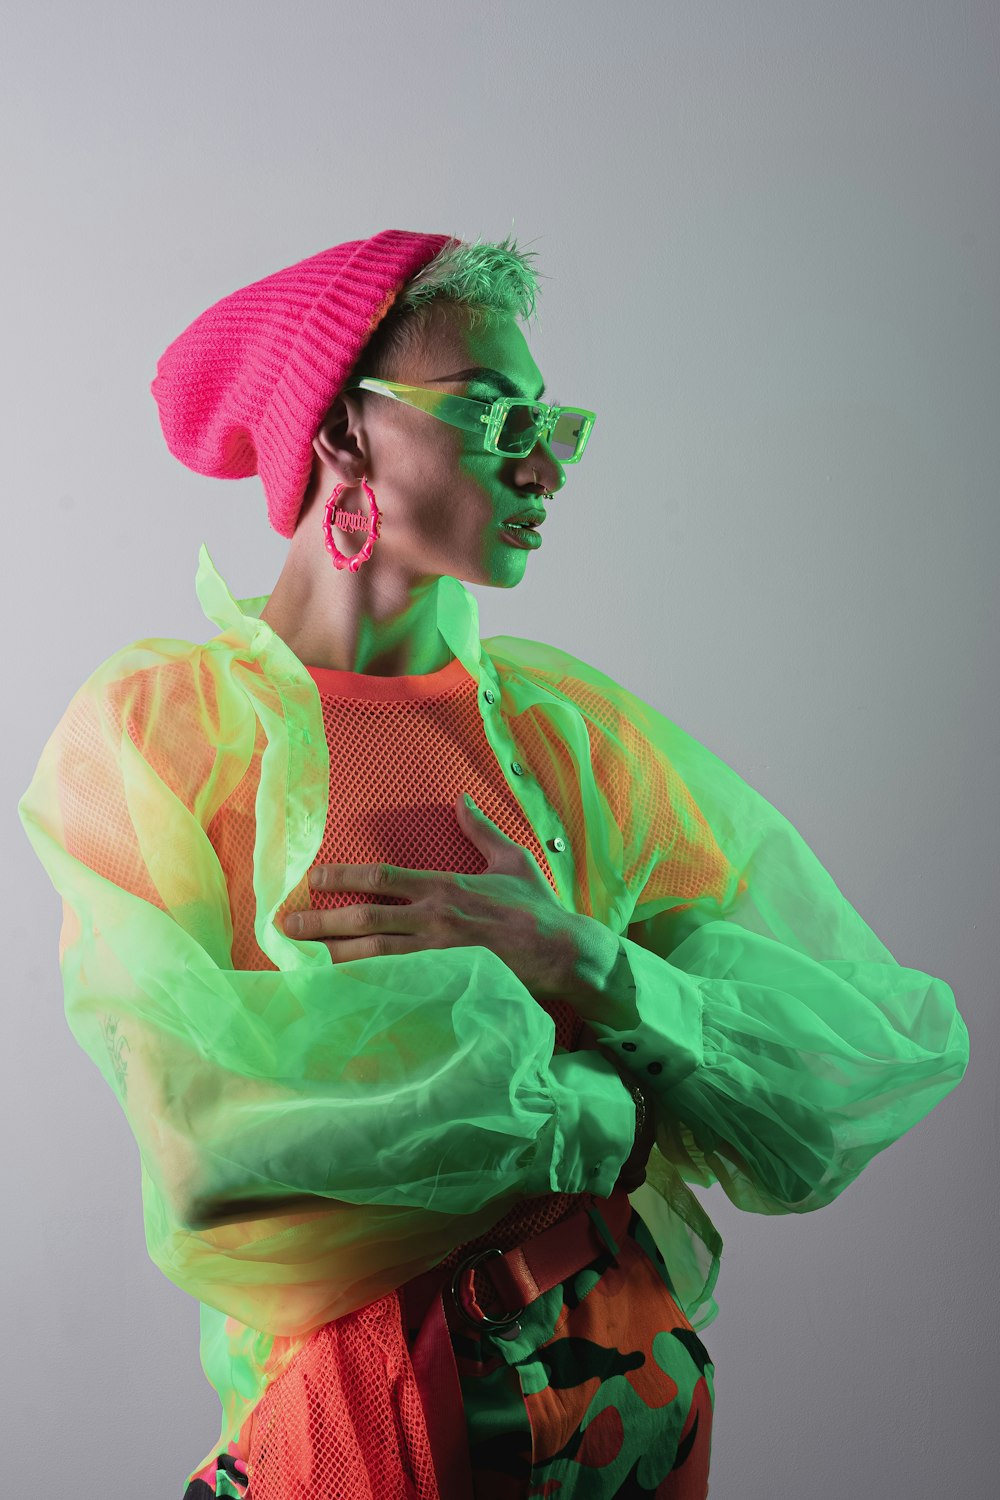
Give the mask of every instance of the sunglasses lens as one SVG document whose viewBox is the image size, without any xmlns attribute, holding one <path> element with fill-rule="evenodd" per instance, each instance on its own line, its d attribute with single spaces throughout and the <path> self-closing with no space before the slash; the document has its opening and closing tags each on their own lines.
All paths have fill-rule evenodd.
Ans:
<svg viewBox="0 0 1000 1500">
<path fill-rule="evenodd" d="M 537 405 L 513 405 L 508 412 L 498 435 L 498 447 L 504 452 L 515 454 L 526 454 L 535 446 L 538 436 L 538 427 L 542 417 L 542 411 Z"/>
<path fill-rule="evenodd" d="M 535 405 L 523 404 L 511 407 L 498 436 L 498 447 L 504 452 L 523 455 L 531 451 L 538 441 L 539 432 L 546 408 Z M 584 419 L 581 413 L 566 409 L 557 421 L 549 442 L 554 457 L 561 462 L 571 461 L 577 451 L 584 425 Z"/>
<path fill-rule="evenodd" d="M 557 421 L 550 440 L 550 446 L 554 457 L 561 462 L 571 461 L 577 453 L 586 422 L 581 412 L 567 410 L 562 413 Z"/>
</svg>

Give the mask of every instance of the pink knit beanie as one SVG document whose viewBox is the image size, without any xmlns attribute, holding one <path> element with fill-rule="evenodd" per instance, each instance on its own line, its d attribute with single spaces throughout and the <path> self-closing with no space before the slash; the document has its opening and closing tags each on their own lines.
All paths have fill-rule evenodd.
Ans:
<svg viewBox="0 0 1000 1500">
<path fill-rule="evenodd" d="M 401 288 L 451 240 L 449 236 L 387 229 L 369 238 L 339 244 L 229 294 L 203 312 L 160 356 L 151 386 L 167 447 L 185 466 L 201 474 L 228 480 L 260 474 L 272 527 L 285 538 L 292 537 L 312 465 L 312 442 L 323 416 Z"/>
</svg>

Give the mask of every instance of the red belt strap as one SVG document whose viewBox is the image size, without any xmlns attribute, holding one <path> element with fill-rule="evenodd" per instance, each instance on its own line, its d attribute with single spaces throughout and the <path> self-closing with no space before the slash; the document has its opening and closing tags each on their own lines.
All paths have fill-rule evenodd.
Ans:
<svg viewBox="0 0 1000 1500">
<path fill-rule="evenodd" d="M 463 1399 L 449 1326 L 449 1317 L 469 1332 L 514 1336 L 521 1330 L 516 1317 L 527 1305 L 609 1249 L 616 1256 L 630 1220 L 631 1207 L 627 1191 L 617 1188 L 608 1199 L 583 1194 L 581 1207 L 556 1224 L 503 1253 L 496 1246 L 472 1253 L 453 1270 L 434 1267 L 399 1288 L 406 1329 L 418 1329 L 411 1347 L 411 1359 L 419 1389 L 438 1485 L 443 1500 L 473 1500 L 472 1475 Z M 488 1274 L 508 1316 L 492 1320 L 482 1310 L 474 1292 L 476 1267 Z"/>
</svg>

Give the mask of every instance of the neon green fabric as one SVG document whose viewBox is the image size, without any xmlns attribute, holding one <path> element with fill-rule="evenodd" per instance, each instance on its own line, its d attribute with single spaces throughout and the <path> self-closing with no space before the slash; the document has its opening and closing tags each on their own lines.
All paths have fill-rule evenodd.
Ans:
<svg viewBox="0 0 1000 1500">
<path fill-rule="evenodd" d="M 385 1294 L 490 1227 L 515 1199 L 550 1192 L 609 1192 L 632 1144 L 634 1105 L 611 1062 L 598 1051 L 553 1054 L 554 1024 L 508 967 L 485 947 L 432 950 L 334 964 L 326 944 L 287 938 L 275 918 L 314 860 L 325 825 L 331 780 L 318 691 L 304 666 L 259 616 L 268 596 L 235 600 L 202 546 L 196 585 L 204 611 L 220 632 L 205 644 L 169 639 L 140 640 L 109 657 L 78 690 L 46 744 L 18 812 L 64 907 L 59 952 L 69 1026 L 117 1095 L 140 1149 L 147 1249 L 164 1274 L 202 1302 L 202 1363 L 222 1402 L 224 1449 L 268 1383 L 313 1329 Z M 484 730 L 511 789 L 551 859 L 560 900 L 621 934 L 621 961 L 597 1035 L 642 1076 L 657 1114 L 657 1145 L 634 1203 L 661 1248 L 685 1314 L 697 1329 L 713 1319 L 722 1240 L 687 1184 L 720 1185 L 738 1207 L 761 1213 L 807 1212 L 828 1203 L 959 1083 L 968 1062 L 969 1036 L 946 982 L 897 963 L 785 818 L 702 744 L 598 669 L 549 644 L 506 636 L 480 640 L 476 599 L 456 578 L 437 583 L 438 630 L 477 683 Z M 253 848 L 257 940 L 274 969 L 233 969 L 228 881 L 205 829 L 246 772 L 258 734 L 265 737 Z M 283 1201 L 311 1194 L 315 1208 Z"/>
</svg>

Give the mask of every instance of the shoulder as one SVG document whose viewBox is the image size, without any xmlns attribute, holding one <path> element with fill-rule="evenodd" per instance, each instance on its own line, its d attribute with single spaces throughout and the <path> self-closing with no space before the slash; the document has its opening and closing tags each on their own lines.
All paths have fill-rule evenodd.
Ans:
<svg viewBox="0 0 1000 1500">
<path fill-rule="evenodd" d="M 68 708 L 88 709 L 102 719 L 128 725 L 140 730 L 160 711 L 169 710 L 183 715 L 185 707 L 192 704 L 196 683 L 211 680 L 213 675 L 206 657 L 206 647 L 199 643 L 169 638 L 150 638 L 134 641 L 120 648 L 95 667 L 74 693 Z"/>
<path fill-rule="evenodd" d="M 622 683 L 593 664 L 553 644 L 512 636 L 495 636 L 481 642 L 495 664 L 502 681 L 510 685 L 514 705 L 525 700 L 570 702 L 585 719 L 595 742 L 607 742 L 609 749 L 628 747 L 634 754 L 651 753 L 654 747 L 664 748 L 676 726 Z"/>
<path fill-rule="evenodd" d="M 72 754 L 125 764 L 135 752 L 187 806 L 192 807 L 212 773 L 221 744 L 226 743 L 229 716 L 224 707 L 225 679 L 210 645 L 173 638 L 147 638 L 123 646 L 98 665 L 75 692 L 54 734 Z"/>
<path fill-rule="evenodd" d="M 565 650 L 550 643 L 512 636 L 495 636 L 482 640 L 482 646 L 494 663 L 500 675 L 514 682 L 519 678 L 562 696 L 585 700 L 588 695 L 599 700 L 607 697 L 606 689 L 621 690 L 620 685 L 591 664 Z"/>
<path fill-rule="evenodd" d="M 513 702 L 532 698 L 531 683 L 536 686 L 535 695 L 572 701 L 592 729 L 610 748 L 626 754 L 639 774 L 650 774 L 690 787 L 698 799 L 703 792 L 710 802 L 718 791 L 724 799 L 743 806 L 760 803 L 760 795 L 707 743 L 609 673 L 561 648 L 546 643 L 510 636 L 497 636 L 481 642 L 495 662 L 502 679 L 510 681 Z"/>
<path fill-rule="evenodd" d="M 592 769 L 623 840 L 629 871 L 645 875 L 657 865 L 677 890 L 722 891 L 734 876 L 711 825 L 734 800 L 732 787 L 741 779 L 692 735 L 643 698 L 599 667 L 559 647 L 527 639 L 505 636 L 484 641 L 513 703 L 539 703 L 550 718 L 552 702 L 570 703 L 586 723 Z"/>
<path fill-rule="evenodd" d="M 655 787 L 661 796 L 673 780 L 668 750 L 669 721 L 657 714 L 661 728 L 653 725 L 651 718 L 657 712 L 614 678 L 586 660 L 552 644 L 504 635 L 482 642 L 496 666 L 510 717 L 525 713 L 544 718 L 545 728 L 566 744 L 585 726 L 587 739 L 577 739 L 619 822 L 625 819 L 638 786 Z M 676 796 L 680 787 L 671 787 Z"/>
</svg>

